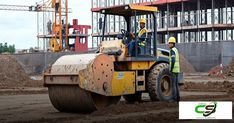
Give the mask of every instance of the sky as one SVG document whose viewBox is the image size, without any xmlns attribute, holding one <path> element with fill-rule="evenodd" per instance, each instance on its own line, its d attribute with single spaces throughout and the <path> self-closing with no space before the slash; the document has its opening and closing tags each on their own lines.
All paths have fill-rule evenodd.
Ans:
<svg viewBox="0 0 234 123">
<path fill-rule="evenodd" d="M 36 12 L 32 12 L 12 11 L 0 10 L 0 18 L 1 16 L 0 23 L 0 43 L 4 43 L 6 42 L 11 45 L 15 43 L 16 49 L 28 49 L 31 47 L 36 47 L 37 45 L 37 14 Z M 72 12 L 69 16 L 69 22 L 72 23 L 72 19 L 76 18 L 79 19 L 79 24 L 82 24 L 91 25 L 91 0 L 68 0 L 69 6 L 72 10 Z M 41 0 L 0 0 L 0 4 L 17 5 L 35 5 L 37 1 L 38 2 L 43 1 Z"/>
</svg>

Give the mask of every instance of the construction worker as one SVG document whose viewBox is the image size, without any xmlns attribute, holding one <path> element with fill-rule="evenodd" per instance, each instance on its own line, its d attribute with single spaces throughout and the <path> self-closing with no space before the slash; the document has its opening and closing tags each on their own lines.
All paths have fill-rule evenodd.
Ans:
<svg viewBox="0 0 234 123">
<path fill-rule="evenodd" d="M 48 34 L 52 34 L 52 23 L 50 19 L 47 23 L 47 28 Z"/>
<path fill-rule="evenodd" d="M 134 40 L 130 42 L 128 46 L 129 54 L 131 56 L 135 56 L 135 49 L 136 39 L 138 43 L 138 46 L 143 47 L 145 46 L 147 34 L 147 29 L 145 28 L 146 20 L 144 19 L 140 19 L 139 24 L 140 22 L 140 29 L 138 33 L 137 34 L 137 40 L 132 32 L 130 35 L 130 37 Z"/>
<path fill-rule="evenodd" d="M 59 8 L 60 4 L 59 6 L 60 2 L 59 0 L 56 0 L 55 6 L 55 10 L 57 14 L 59 12 Z"/>
<path fill-rule="evenodd" d="M 171 73 L 172 77 L 172 89 L 173 101 L 179 101 L 180 99 L 180 97 L 178 85 L 178 75 L 180 72 L 179 54 L 179 53 L 176 47 L 175 48 L 176 40 L 174 37 L 170 37 L 168 41 L 168 46 L 170 50 L 169 57 L 170 61 L 169 65 L 169 69 Z"/>
</svg>

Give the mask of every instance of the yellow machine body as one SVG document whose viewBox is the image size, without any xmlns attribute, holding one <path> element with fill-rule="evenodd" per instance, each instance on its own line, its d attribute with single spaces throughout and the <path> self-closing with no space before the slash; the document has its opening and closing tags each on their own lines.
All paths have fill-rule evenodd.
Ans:
<svg viewBox="0 0 234 123">
<path fill-rule="evenodd" d="M 45 85 L 49 86 L 50 85 L 77 85 L 81 88 L 88 91 L 107 96 L 118 96 L 130 94 L 134 94 L 135 92 L 135 88 L 136 72 L 134 71 L 114 71 L 113 62 L 110 57 L 104 54 L 90 54 L 88 55 L 95 59 L 93 60 L 90 59 L 90 62 L 85 63 L 80 65 L 76 64 L 70 64 L 70 65 L 65 61 L 62 59 L 71 59 L 75 58 L 78 59 L 79 55 L 72 55 L 60 58 L 61 59 L 57 61 L 57 66 L 56 63 L 52 67 L 50 71 L 50 73 L 44 74 Z M 99 62 L 103 60 L 104 59 L 108 62 Z M 63 63 L 59 63 L 60 61 L 64 61 Z M 72 60 L 70 61 L 74 61 L 76 60 Z"/>
<path fill-rule="evenodd" d="M 98 109 L 118 102 L 121 96 L 129 96 L 137 94 L 138 92 L 142 93 L 147 91 L 147 77 L 151 69 L 155 66 L 160 63 L 164 63 L 161 68 L 166 68 L 165 59 L 168 59 L 168 55 L 162 52 L 162 50 L 156 50 L 155 46 L 152 54 L 148 57 L 146 57 L 150 59 L 144 59 L 140 60 L 135 57 L 128 56 L 128 50 L 127 45 L 123 43 L 123 40 L 115 40 L 111 41 L 102 41 L 99 48 L 99 53 L 88 54 L 70 55 L 63 56 L 58 59 L 51 67 L 51 68 L 44 73 L 44 85 L 48 87 L 50 100 L 55 108 L 61 111 L 90 112 Z M 117 7 L 111 8 L 107 8 L 106 11 L 101 11 L 107 14 L 118 15 L 122 16 L 123 15 L 133 16 L 135 12 L 135 14 L 141 15 L 148 14 L 158 11 L 156 7 L 143 6 L 137 5 L 125 5 Z M 51 45 L 52 51 L 56 51 L 60 49 L 56 39 L 51 39 Z M 138 11 L 137 13 L 134 11 Z M 151 92 L 154 93 L 155 91 Z"/>
<path fill-rule="evenodd" d="M 111 89 L 112 87 L 112 91 L 111 95 L 113 96 L 116 96 L 128 94 L 134 94 L 135 92 L 135 72 L 114 72 L 113 77 L 111 82 L 112 84 Z"/>
<path fill-rule="evenodd" d="M 144 73 L 145 71 L 149 70 L 152 66 L 156 64 L 156 61 L 132 61 L 127 58 L 125 51 L 127 50 L 119 39 L 115 41 L 103 41 L 100 49 L 102 53 L 98 54 L 94 54 L 72 55 L 64 56 L 57 60 L 51 69 L 50 73 L 45 74 L 44 77 L 45 81 L 45 85 L 58 84 L 65 84 L 70 85 L 77 84 L 81 88 L 88 91 L 107 96 L 119 96 L 124 95 L 133 94 L 137 91 L 145 91 L 145 74 L 138 75 L 139 71 Z M 118 57 L 111 55 L 106 55 L 104 51 L 115 51 L 118 50 L 124 50 Z M 116 71 L 114 64 L 114 62 L 120 63 L 121 62 L 125 64 L 119 65 L 120 69 Z M 144 86 L 138 88 L 137 83 L 138 81 L 143 83 Z M 164 56 L 158 52 L 158 56 L 166 57 L 168 56 Z"/>
<path fill-rule="evenodd" d="M 51 38 L 50 41 L 50 51 L 56 52 L 60 51 L 61 47 L 57 41 L 56 38 Z"/>
</svg>

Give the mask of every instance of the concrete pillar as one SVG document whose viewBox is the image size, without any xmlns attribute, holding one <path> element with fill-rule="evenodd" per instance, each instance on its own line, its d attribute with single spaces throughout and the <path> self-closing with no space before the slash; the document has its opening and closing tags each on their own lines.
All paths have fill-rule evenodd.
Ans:
<svg viewBox="0 0 234 123">
<path fill-rule="evenodd" d="M 227 13 L 228 15 L 227 9 L 228 5 L 227 4 L 227 0 L 225 0 L 225 4 L 226 14 L 226 25 L 228 22 L 228 18 Z M 226 40 L 228 40 L 228 31 L 226 27 Z"/>
<path fill-rule="evenodd" d="M 228 5 L 227 0 L 225 0 L 225 5 L 226 17 L 226 25 L 228 22 L 228 15 L 227 17 L 228 13 L 227 10 L 228 6 L 227 3 Z"/>
<path fill-rule="evenodd" d="M 231 7 L 231 24 L 233 24 L 233 7 Z"/>
<path fill-rule="evenodd" d="M 197 15 L 196 19 L 197 23 L 196 21 L 198 31 L 197 29 L 197 42 L 201 41 L 200 40 L 200 35 L 201 37 L 200 32 L 199 26 L 200 24 L 200 18 L 201 20 L 200 15 L 201 17 L 200 13 L 201 14 L 200 10 L 201 12 L 201 7 L 200 0 L 198 0 L 197 5 L 197 10 L 196 17 Z"/>
<path fill-rule="evenodd" d="M 171 11 L 170 13 L 170 7 L 168 3 L 167 4 L 167 35 L 169 39 L 170 35 L 170 32 L 169 34 L 168 28 L 170 28 L 170 15 Z"/>
<path fill-rule="evenodd" d="M 162 13 L 162 20 L 161 18 L 162 23 L 161 21 L 162 25 L 162 28 L 165 28 L 165 11 L 162 10 L 161 15 Z"/>
<path fill-rule="evenodd" d="M 177 21 L 178 16 L 177 12 L 174 8 L 174 14 L 173 12 L 174 18 L 174 27 L 178 27 L 178 19 Z"/>
<path fill-rule="evenodd" d="M 182 38 L 181 42 L 184 43 L 185 41 L 185 33 L 183 28 L 184 24 L 184 3 L 182 0 L 181 5 L 181 23 L 182 31 L 182 35 L 181 33 Z"/>
<path fill-rule="evenodd" d="M 224 23 L 223 16 L 224 12 L 223 14 L 223 9 L 221 5 L 220 7 L 220 19 L 219 17 L 220 21 L 220 24 L 223 24 Z"/>
<path fill-rule="evenodd" d="M 215 37 L 214 26 L 213 28 L 214 24 L 214 8 L 215 2 L 214 4 L 215 0 L 212 0 L 212 7 L 211 12 L 211 16 L 212 30 L 212 41 L 216 40 L 215 39 Z"/>
<path fill-rule="evenodd" d="M 159 22 L 158 27 L 161 28 L 162 26 L 162 11 L 160 11 L 158 15 L 159 15 L 158 19 L 159 17 Z"/>
</svg>

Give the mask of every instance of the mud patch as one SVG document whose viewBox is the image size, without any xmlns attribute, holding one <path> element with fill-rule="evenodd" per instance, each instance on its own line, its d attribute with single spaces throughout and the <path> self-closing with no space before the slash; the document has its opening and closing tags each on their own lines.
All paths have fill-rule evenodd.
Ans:
<svg viewBox="0 0 234 123">
<path fill-rule="evenodd" d="M 227 81 L 223 81 L 225 82 L 185 82 L 183 86 L 181 86 L 181 90 L 186 91 L 198 91 L 213 92 L 227 92 L 232 93 L 234 89 L 234 83 Z"/>
<path fill-rule="evenodd" d="M 147 111 L 163 109 L 163 107 L 171 108 L 175 108 L 178 107 L 178 103 L 159 102 L 147 102 L 139 103 L 129 104 L 124 101 L 125 102 L 120 102 L 116 105 L 113 105 L 109 107 L 102 109 L 99 110 L 92 113 L 93 116 L 104 115 L 109 115 L 107 114 L 111 115 L 116 114 L 114 115 L 118 114 L 129 113 L 138 112 Z"/>
</svg>

